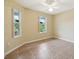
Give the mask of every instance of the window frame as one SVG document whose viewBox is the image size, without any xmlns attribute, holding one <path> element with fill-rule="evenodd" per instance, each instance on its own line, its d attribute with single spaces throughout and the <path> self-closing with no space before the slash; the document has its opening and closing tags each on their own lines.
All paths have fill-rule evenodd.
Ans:
<svg viewBox="0 0 79 59">
<path fill-rule="evenodd" d="M 44 16 L 40 16 L 39 19 L 39 32 L 42 33 L 47 33 L 47 18 Z M 44 19 L 45 21 L 45 31 L 41 32 L 40 29 L 40 21 L 41 17 L 42 17 L 46 18 Z"/>
<path fill-rule="evenodd" d="M 19 9 L 15 8 L 13 8 L 12 11 L 12 35 L 13 33 L 12 37 L 15 38 L 17 38 L 21 36 L 22 36 L 22 32 L 21 23 L 22 18 L 21 15 L 21 11 Z M 14 20 L 15 22 L 14 17 L 15 16 L 14 13 L 17 12 L 19 13 L 18 19 L 19 17 L 19 22 L 20 34 L 19 35 L 15 35 L 15 29 L 14 26 L 15 28 L 14 23 L 15 23 Z"/>
</svg>

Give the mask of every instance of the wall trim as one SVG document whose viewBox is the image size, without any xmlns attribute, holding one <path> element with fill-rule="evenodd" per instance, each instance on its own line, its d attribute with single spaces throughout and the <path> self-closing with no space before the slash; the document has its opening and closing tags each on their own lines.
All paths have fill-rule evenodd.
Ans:
<svg viewBox="0 0 79 59">
<path fill-rule="evenodd" d="M 65 38 L 57 38 L 68 42 L 74 43 L 74 41 L 69 40 Z"/>
<path fill-rule="evenodd" d="M 50 38 L 52 38 L 52 36 L 47 36 L 49 37 L 44 37 L 36 40 L 28 41 L 30 42 L 25 42 L 22 44 L 12 49 L 5 53 L 4 52 L 4 56 L 8 55 L 8 54 L 17 49 L 26 44 L 39 41 L 42 40 Z"/>
</svg>

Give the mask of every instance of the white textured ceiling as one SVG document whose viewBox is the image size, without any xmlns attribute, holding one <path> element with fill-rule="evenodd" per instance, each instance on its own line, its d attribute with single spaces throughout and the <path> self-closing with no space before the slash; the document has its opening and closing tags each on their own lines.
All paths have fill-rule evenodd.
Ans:
<svg viewBox="0 0 79 59">
<path fill-rule="evenodd" d="M 50 14 L 56 14 L 64 11 L 69 10 L 73 8 L 74 8 L 74 0 L 56 0 L 57 2 L 57 4 L 50 7 L 54 8 L 53 9 L 53 11 L 51 12 L 48 11 L 49 6 L 42 3 L 46 0 L 16 0 L 16 2 L 20 3 L 22 5 L 27 8 L 38 11 L 44 12 Z M 51 0 L 47 2 L 48 3 L 50 3 Z M 54 0 L 52 0 L 52 1 L 53 1 Z"/>
</svg>

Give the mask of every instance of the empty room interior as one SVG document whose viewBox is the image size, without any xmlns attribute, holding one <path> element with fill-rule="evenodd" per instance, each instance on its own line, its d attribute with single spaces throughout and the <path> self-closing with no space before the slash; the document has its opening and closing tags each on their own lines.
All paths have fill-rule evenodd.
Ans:
<svg viewBox="0 0 79 59">
<path fill-rule="evenodd" d="M 4 36 L 5 34 L 4 44 L 5 52 L 4 50 L 5 59 L 74 59 L 74 0 L 4 0 L 4 14 L 5 18 L 4 23 Z"/>
</svg>

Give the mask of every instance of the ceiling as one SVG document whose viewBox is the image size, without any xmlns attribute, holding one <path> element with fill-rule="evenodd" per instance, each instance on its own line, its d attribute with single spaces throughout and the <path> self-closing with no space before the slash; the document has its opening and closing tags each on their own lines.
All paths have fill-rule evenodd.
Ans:
<svg viewBox="0 0 79 59">
<path fill-rule="evenodd" d="M 17 2 L 25 7 L 33 10 L 40 11 L 45 13 L 52 14 L 52 15 L 55 14 L 68 10 L 72 9 L 73 7 L 74 9 L 74 0 L 16 0 L 16 2 Z M 51 8 L 53 10 L 48 10 Z"/>
</svg>

